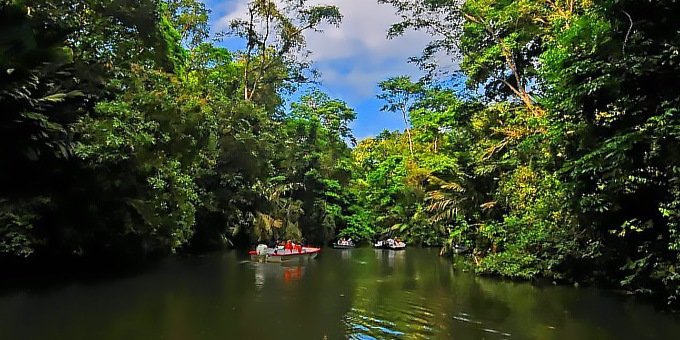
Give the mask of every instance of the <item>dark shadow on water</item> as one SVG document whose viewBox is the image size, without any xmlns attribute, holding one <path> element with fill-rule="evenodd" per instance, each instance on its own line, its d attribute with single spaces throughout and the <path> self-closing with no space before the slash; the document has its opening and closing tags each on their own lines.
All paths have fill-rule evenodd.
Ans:
<svg viewBox="0 0 680 340">
<path fill-rule="evenodd" d="M 137 277 L 156 269 L 165 262 L 192 258 L 188 256 L 175 255 L 168 258 L 152 257 L 135 261 L 119 261 L 105 258 L 93 259 L 70 258 L 50 259 L 44 259 L 28 262 L 18 261 L 0 264 L 3 269 L 0 278 L 0 297 L 19 292 L 34 294 L 48 293 L 75 284 L 90 286 L 106 284 L 119 280 Z M 205 255 L 192 255 L 197 258 Z"/>
</svg>

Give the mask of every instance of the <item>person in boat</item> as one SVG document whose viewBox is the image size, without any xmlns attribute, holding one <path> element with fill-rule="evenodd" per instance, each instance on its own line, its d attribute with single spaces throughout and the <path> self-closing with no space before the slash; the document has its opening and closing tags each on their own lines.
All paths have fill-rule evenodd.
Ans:
<svg viewBox="0 0 680 340">
<path fill-rule="evenodd" d="M 278 253 L 278 249 L 279 241 L 280 240 L 272 238 L 272 242 L 267 246 L 274 249 L 273 250 L 274 254 L 276 254 Z"/>
</svg>

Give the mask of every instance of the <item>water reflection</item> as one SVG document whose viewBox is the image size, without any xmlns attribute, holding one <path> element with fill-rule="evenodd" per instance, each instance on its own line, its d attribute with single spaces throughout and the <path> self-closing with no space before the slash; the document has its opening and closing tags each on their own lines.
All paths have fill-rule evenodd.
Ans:
<svg viewBox="0 0 680 340">
<path fill-rule="evenodd" d="M 249 264 L 254 268 L 254 275 L 255 279 L 254 284 L 257 289 L 262 289 L 268 281 L 273 282 L 279 282 L 290 283 L 295 281 L 299 281 L 302 279 L 304 272 L 304 265 L 297 264 L 293 265 L 274 263 L 269 263 L 253 262 Z"/>
<path fill-rule="evenodd" d="M 352 255 L 352 249 L 338 249 L 337 251 L 340 253 L 341 257 L 343 260 L 347 260 L 351 259 Z"/>
<path fill-rule="evenodd" d="M 510 337 L 511 335 L 510 333 L 506 333 L 495 329 L 487 328 L 486 327 L 483 321 L 471 319 L 469 314 L 461 312 L 453 316 L 452 318 L 465 324 L 465 327 L 476 329 L 480 330 L 484 332 L 502 336 L 505 337 Z"/>
<path fill-rule="evenodd" d="M 348 328 L 348 337 L 351 339 L 364 339 L 387 338 L 400 337 L 406 334 L 395 329 L 396 323 L 371 316 L 369 311 L 360 309 L 353 308 L 346 316 L 344 320 Z"/>
<path fill-rule="evenodd" d="M 402 251 L 384 250 L 385 253 L 387 253 L 388 265 L 393 268 L 395 267 L 395 264 L 402 264 L 404 261 L 405 255 L 405 251 Z"/>
<path fill-rule="evenodd" d="M 36 292 L 21 287 L 0 296 L 0 339 L 324 339 L 508 339 L 674 339 L 680 332 L 680 323 L 677 318 L 657 312 L 650 306 L 602 291 L 569 287 L 545 287 L 487 279 L 455 271 L 448 260 L 437 256 L 437 250 L 413 249 L 398 252 L 360 248 L 346 251 L 324 249 L 320 257 L 303 265 L 243 262 L 248 255 L 232 252 L 197 258 L 172 259 L 153 269 L 135 276 L 95 283 L 76 281 Z"/>
</svg>

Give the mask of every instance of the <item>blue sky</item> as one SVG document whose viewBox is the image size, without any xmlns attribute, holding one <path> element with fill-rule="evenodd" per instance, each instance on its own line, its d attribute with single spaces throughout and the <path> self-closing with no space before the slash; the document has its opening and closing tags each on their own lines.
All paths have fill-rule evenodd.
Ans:
<svg viewBox="0 0 680 340">
<path fill-rule="evenodd" d="M 377 4 L 377 0 L 309 0 L 310 4 L 326 4 L 338 6 L 344 17 L 340 28 L 324 27 L 324 33 L 315 33 L 311 32 L 306 35 L 308 48 L 313 53 L 311 58 L 322 75 L 320 88 L 331 96 L 345 101 L 357 111 L 358 117 L 352 125 L 354 135 L 359 139 L 374 136 L 385 129 L 403 129 L 404 125 L 400 117 L 396 114 L 388 112 L 380 112 L 383 103 L 375 98 L 379 91 L 377 83 L 392 76 L 407 75 L 417 78 L 422 74 L 416 66 L 406 62 L 410 56 L 418 55 L 429 39 L 424 33 L 411 32 L 402 37 L 390 40 L 386 39 L 386 33 L 389 25 L 399 20 L 391 6 Z M 232 18 L 243 16 L 248 0 L 203 0 L 211 11 L 211 25 L 214 32 L 224 31 Z"/>
</svg>

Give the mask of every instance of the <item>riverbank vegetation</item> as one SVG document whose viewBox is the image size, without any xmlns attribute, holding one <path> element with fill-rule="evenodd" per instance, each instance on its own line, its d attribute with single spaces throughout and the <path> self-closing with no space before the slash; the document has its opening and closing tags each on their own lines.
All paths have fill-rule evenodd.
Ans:
<svg viewBox="0 0 680 340">
<path fill-rule="evenodd" d="M 441 246 L 445 255 L 455 245 L 467 247 L 477 272 L 525 279 L 544 278 L 566 282 L 590 282 L 656 296 L 677 307 L 680 296 L 680 128 L 680 21 L 680 4 L 670 0 L 641 3 L 633 0 L 497 1 L 380 0 L 393 6 L 403 19 L 388 31 L 394 38 L 412 28 L 430 33 L 433 41 L 414 59 L 428 75 L 422 79 L 392 77 L 379 83 L 384 109 L 404 119 L 404 131 L 389 131 L 355 143 L 348 125 L 357 114 L 346 104 L 306 85 L 316 77 L 305 52 L 304 32 L 339 24 L 343 15 L 334 6 L 312 6 L 303 1 L 251 1 L 247 18 L 233 21 L 230 33 L 246 41 L 243 50 L 232 51 L 209 39 L 206 7 L 194 0 L 120 1 L 6 1 L 1 2 L 0 53 L 0 139 L 0 254 L 7 259 L 51 258 L 55 256 L 134 258 L 284 237 L 324 243 L 338 235 L 366 240 L 387 236 L 400 237 L 414 245 Z M 460 72 L 445 74 L 443 58 L 460 62 Z"/>
<path fill-rule="evenodd" d="M 0 252 L 6 256 L 23 258 L 62 256 L 126 256 L 130 258 L 218 246 L 240 238 L 270 234 L 272 229 L 282 229 L 288 238 L 304 234 L 310 241 L 321 242 L 331 237 L 341 212 L 342 188 L 350 179 L 342 160 L 349 160 L 350 149 L 344 140 L 351 137 L 348 125 L 356 114 L 343 102 L 311 89 L 289 108 L 283 106 L 283 96 L 313 78 L 304 55 L 304 31 L 316 29 L 322 23 L 337 25 L 342 17 L 337 8 L 290 1 L 285 9 L 264 0 L 250 5 L 250 18 L 232 23 L 232 33 L 247 39 L 247 49 L 232 52 L 208 40 L 208 10 L 197 1 L 5 1 L 2 5 L 1 105 L 2 153 L 0 208 Z"/>
</svg>

